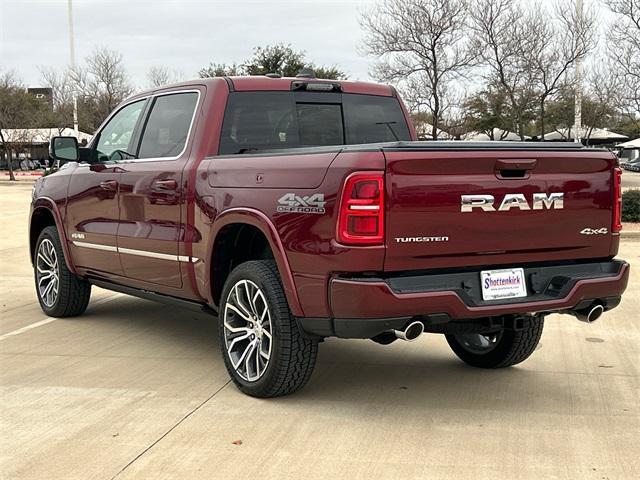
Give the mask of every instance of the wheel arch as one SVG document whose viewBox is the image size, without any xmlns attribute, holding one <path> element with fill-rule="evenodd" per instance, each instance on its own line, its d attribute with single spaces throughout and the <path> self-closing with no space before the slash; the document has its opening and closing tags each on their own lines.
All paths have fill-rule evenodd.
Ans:
<svg viewBox="0 0 640 480">
<path fill-rule="evenodd" d="M 52 226 L 56 227 L 64 252 L 65 262 L 69 271 L 75 274 L 76 272 L 72 261 L 62 220 L 59 210 L 53 201 L 47 198 L 42 198 L 37 199 L 32 209 L 29 221 L 29 250 L 31 263 L 33 264 L 36 244 L 42 230 L 48 226 Z"/>
<path fill-rule="evenodd" d="M 276 264 L 290 309 L 295 316 L 304 316 L 295 287 L 293 276 L 282 243 L 275 227 L 269 218 L 263 213 L 257 210 L 246 208 L 236 208 L 227 210 L 217 217 L 211 231 L 206 277 L 209 281 L 209 296 L 214 305 L 218 306 L 220 302 L 220 295 L 226 279 L 232 268 L 239 264 L 228 257 L 229 252 L 235 252 L 235 247 L 249 247 L 248 251 L 243 251 L 237 258 L 242 261 L 269 258 L 255 254 L 264 255 L 259 250 L 263 243 L 269 248 L 269 252 Z"/>
</svg>

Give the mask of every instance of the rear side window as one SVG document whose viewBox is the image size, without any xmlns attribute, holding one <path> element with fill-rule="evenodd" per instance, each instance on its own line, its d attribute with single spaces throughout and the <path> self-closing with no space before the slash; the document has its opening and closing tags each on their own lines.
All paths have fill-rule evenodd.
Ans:
<svg viewBox="0 0 640 480">
<path fill-rule="evenodd" d="M 185 147 L 198 98 L 198 94 L 193 92 L 164 95 L 156 97 L 142 135 L 138 158 L 159 158 L 174 157 L 180 155 Z"/>
<path fill-rule="evenodd" d="M 348 94 L 284 92 L 238 92 L 230 94 L 224 118 L 219 154 L 239 154 L 258 150 L 381 142 L 409 139 L 409 132 L 401 109 L 396 98 Z"/>
<path fill-rule="evenodd" d="M 359 144 L 405 140 L 410 140 L 409 130 L 402 110 L 396 98 L 365 95 L 343 95 L 343 106 L 345 114 L 346 138 L 348 144 Z"/>
</svg>

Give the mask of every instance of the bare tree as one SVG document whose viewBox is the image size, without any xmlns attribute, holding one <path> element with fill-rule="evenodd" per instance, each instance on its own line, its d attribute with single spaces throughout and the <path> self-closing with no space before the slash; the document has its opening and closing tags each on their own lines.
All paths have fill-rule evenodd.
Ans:
<svg viewBox="0 0 640 480">
<path fill-rule="evenodd" d="M 588 128 L 585 136 L 587 145 L 589 144 L 594 129 L 599 128 L 604 128 L 608 125 L 612 124 L 617 112 L 616 107 L 619 103 L 619 84 L 615 70 L 611 68 L 611 65 L 603 64 L 599 64 L 594 66 L 587 77 L 586 93 L 586 97 L 583 101 L 582 110 L 582 114 L 583 124 Z"/>
<path fill-rule="evenodd" d="M 619 85 L 622 96 L 622 108 L 628 110 L 632 119 L 636 124 L 640 126 L 640 0 L 607 0 L 607 5 L 617 15 L 609 29 L 608 40 L 608 51 L 615 63 L 617 73 L 621 78 Z"/>
<path fill-rule="evenodd" d="M 527 10 L 512 0 L 478 0 L 471 14 L 476 49 L 488 68 L 487 79 L 490 83 L 494 84 L 505 94 L 508 101 L 511 118 L 512 129 L 524 139 L 525 124 L 532 119 L 536 101 L 536 86 L 537 74 L 531 53 L 536 50 L 545 21 L 535 7 Z"/>
<path fill-rule="evenodd" d="M 122 54 L 103 47 L 97 49 L 85 59 L 86 67 L 77 69 L 74 73 L 74 80 L 81 97 L 80 102 L 87 109 L 92 109 L 90 129 L 95 130 L 99 125 L 120 102 L 132 93 L 133 89 L 130 83 L 125 69 Z"/>
<path fill-rule="evenodd" d="M 61 72 L 51 67 L 39 67 L 43 85 L 51 89 L 52 95 L 53 110 L 48 121 L 52 126 L 58 128 L 60 133 L 64 128 L 73 126 L 73 95 L 74 81 L 73 76 L 69 70 Z"/>
<path fill-rule="evenodd" d="M 594 45 L 596 20 L 594 10 L 588 7 L 583 13 L 581 18 L 577 18 L 573 2 L 556 3 L 555 16 L 546 11 L 541 5 L 534 5 L 533 9 L 526 18 L 533 24 L 526 30 L 536 35 L 531 43 L 532 50 L 528 53 L 533 74 L 537 91 L 538 115 L 540 134 L 540 138 L 544 138 L 545 130 L 545 108 L 547 100 L 572 82 L 573 67 L 577 61 L 583 59 Z"/>
<path fill-rule="evenodd" d="M 154 88 L 165 86 L 173 83 L 177 83 L 183 80 L 184 76 L 180 71 L 172 70 L 165 66 L 152 66 L 148 71 L 147 76 L 149 87 Z"/>
<path fill-rule="evenodd" d="M 412 110 L 426 107 L 431 117 L 433 139 L 437 139 L 444 111 L 455 92 L 455 82 L 472 66 L 476 54 L 470 48 L 465 29 L 468 11 L 468 0 L 384 0 L 360 17 L 360 22 L 366 33 L 364 42 L 366 53 L 381 58 L 373 70 L 373 76 L 380 81 L 399 83 Z"/>
</svg>

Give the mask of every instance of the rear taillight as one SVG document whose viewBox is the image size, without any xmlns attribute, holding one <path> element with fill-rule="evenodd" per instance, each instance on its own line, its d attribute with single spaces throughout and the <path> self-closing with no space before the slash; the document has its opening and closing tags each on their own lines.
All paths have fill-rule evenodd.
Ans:
<svg viewBox="0 0 640 480">
<path fill-rule="evenodd" d="M 622 170 L 619 168 L 615 168 L 613 175 L 614 200 L 613 205 L 613 211 L 612 232 L 617 233 L 621 232 L 622 228 L 621 216 L 622 210 L 622 193 L 621 184 Z"/>
<path fill-rule="evenodd" d="M 352 174 L 346 179 L 340 203 L 337 230 L 337 238 L 340 243 L 356 245 L 381 245 L 384 241 L 384 172 L 358 172 Z"/>
</svg>

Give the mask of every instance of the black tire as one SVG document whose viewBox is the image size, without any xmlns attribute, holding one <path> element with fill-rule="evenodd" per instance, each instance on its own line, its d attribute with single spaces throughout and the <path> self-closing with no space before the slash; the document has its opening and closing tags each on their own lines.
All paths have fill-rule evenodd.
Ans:
<svg viewBox="0 0 640 480">
<path fill-rule="evenodd" d="M 495 345 L 485 353 L 472 351 L 464 341 L 464 335 L 447 334 L 446 339 L 455 354 L 466 363 L 474 367 L 491 369 L 509 367 L 520 363 L 527 359 L 536 349 L 542 334 L 544 323 L 544 316 L 530 316 L 522 330 L 502 330 L 495 332 L 496 338 Z"/>
<path fill-rule="evenodd" d="M 318 342 L 302 335 L 289 308 L 275 262 L 266 260 L 244 262 L 233 270 L 226 281 L 222 292 L 219 317 L 219 330 L 220 346 L 226 368 L 235 385 L 244 393 L 251 396 L 262 398 L 282 396 L 295 392 L 304 386 L 310 378 L 316 362 Z M 270 357 L 260 377 L 253 381 L 249 381 L 234 367 L 227 348 L 229 330 L 224 328 L 227 302 L 233 302 L 236 294 L 230 298 L 230 294 L 236 285 L 246 280 L 260 289 L 264 296 L 270 317 Z M 259 362 L 263 339 L 257 341 L 259 346 L 253 351 Z M 242 317 L 234 316 L 238 321 L 244 321 Z"/>
<path fill-rule="evenodd" d="M 56 227 L 50 226 L 43 229 L 37 241 L 34 254 L 34 275 L 37 298 L 43 312 L 52 317 L 69 317 L 81 315 L 86 309 L 90 300 L 91 284 L 70 272 L 65 261 L 64 252 Z M 39 279 L 38 269 L 41 265 L 39 255 L 43 243 L 53 247 L 56 259 L 55 266 L 50 270 L 57 271 L 57 294 L 53 297 L 44 299 L 39 286 Z"/>
</svg>

